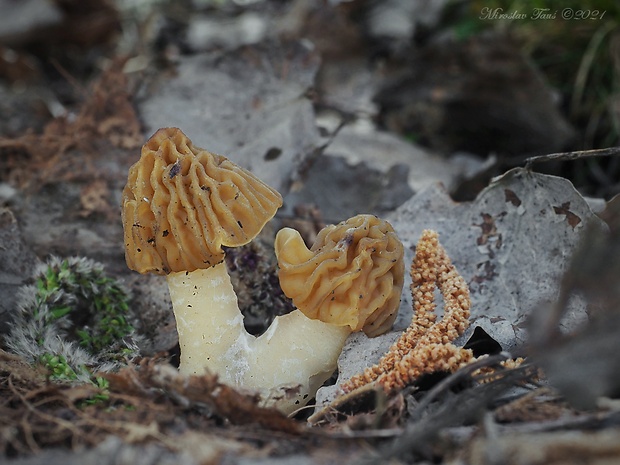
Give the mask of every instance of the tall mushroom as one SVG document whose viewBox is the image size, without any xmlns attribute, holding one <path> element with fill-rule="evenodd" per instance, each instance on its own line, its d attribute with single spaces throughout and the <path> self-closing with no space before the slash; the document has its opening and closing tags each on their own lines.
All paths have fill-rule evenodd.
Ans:
<svg viewBox="0 0 620 465">
<path fill-rule="evenodd" d="M 130 168 L 127 184 L 124 189 L 122 210 L 127 265 L 140 273 L 151 272 L 166 275 L 178 330 L 181 349 L 180 372 L 189 375 L 209 372 L 217 374 L 222 382 L 259 391 L 265 405 L 275 406 L 288 414 L 309 400 L 316 390 L 332 373 L 346 337 L 359 324 L 343 326 L 308 317 L 299 309 L 276 319 L 263 335 L 255 337 L 247 333 L 224 262 L 222 246 L 233 247 L 248 243 L 273 216 L 282 202 L 281 196 L 250 173 L 225 158 L 196 147 L 178 128 L 165 128 L 156 132 L 143 147 L 140 160 Z M 356 233 L 338 247 L 344 254 L 361 240 Z M 292 238 L 283 255 L 290 258 L 299 250 Z M 388 308 L 389 318 L 370 317 L 374 321 L 392 321 L 398 304 L 396 299 L 395 307 Z M 286 229 L 278 234 L 281 252 L 284 238 L 295 236 Z M 367 281 L 377 278 L 379 273 L 369 269 L 364 273 Z M 369 260 L 364 259 L 353 267 L 370 267 Z M 395 286 L 399 283 L 398 279 L 388 278 Z M 365 253 L 379 257 L 381 253 Z M 328 284 L 316 292 L 330 288 Z"/>
<path fill-rule="evenodd" d="M 184 133 L 176 128 L 164 128 L 157 131 L 143 146 L 140 159 L 130 168 L 127 183 L 123 191 L 122 212 L 127 265 L 132 269 L 141 273 L 151 272 L 166 275 L 176 320 L 181 350 L 180 372 L 191 374 L 203 373 L 206 369 L 218 373 L 226 380 L 233 380 L 242 370 L 237 364 L 245 364 L 234 351 L 243 347 L 245 335 L 242 318 L 224 261 L 222 246 L 234 247 L 249 243 L 273 216 L 282 203 L 281 195 L 250 173 L 224 157 L 194 146 Z"/>
</svg>

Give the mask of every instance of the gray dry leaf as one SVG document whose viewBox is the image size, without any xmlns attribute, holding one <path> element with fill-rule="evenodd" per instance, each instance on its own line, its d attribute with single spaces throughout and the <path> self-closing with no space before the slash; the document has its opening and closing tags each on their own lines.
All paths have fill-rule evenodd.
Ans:
<svg viewBox="0 0 620 465">
<path fill-rule="evenodd" d="M 469 163 L 471 169 L 477 169 L 482 163 L 470 159 L 466 161 L 451 159 L 437 155 L 398 136 L 381 130 L 368 123 L 346 124 L 337 130 L 324 150 L 303 173 L 303 185 L 291 191 L 285 198 L 285 211 L 298 204 L 316 205 L 327 223 L 336 223 L 360 213 L 374 214 L 383 217 L 400 206 L 416 192 L 437 182 L 443 183 L 449 190 L 453 189 L 463 175 L 465 163 Z M 324 117 L 319 125 L 328 119 Z"/>
<path fill-rule="evenodd" d="M 620 360 L 617 355 L 620 350 L 620 286 L 620 208 L 619 197 L 608 202 L 605 211 L 600 214 L 609 228 L 588 227 L 564 277 L 560 297 L 553 307 L 532 322 L 532 359 L 542 367 L 551 384 L 555 387 L 577 408 L 594 409 L 603 397 L 617 398 L 620 391 Z M 564 302 L 577 292 L 588 301 L 589 323 L 573 333 L 562 337 L 554 333 L 556 322 L 564 313 Z"/>
<path fill-rule="evenodd" d="M 306 94 L 313 86 L 320 59 L 308 45 L 300 42 L 282 43 L 267 41 L 258 45 L 243 47 L 231 52 L 217 52 L 180 58 L 174 77 L 154 84 L 143 101 L 139 103 L 139 112 L 149 135 L 159 128 L 172 126 L 181 128 L 197 146 L 226 156 L 253 172 L 265 182 L 283 193 L 288 189 L 289 180 L 302 161 L 322 144 L 316 127 L 313 106 Z"/>
<path fill-rule="evenodd" d="M 556 300 L 559 293 L 561 279 L 588 221 L 600 222 L 581 195 L 565 179 L 531 172 L 518 168 L 510 171 L 493 181 L 473 202 L 454 203 L 442 187 L 435 185 L 420 192 L 404 204 L 389 218 L 407 250 L 406 263 L 411 263 L 413 256 L 412 250 L 424 229 L 433 229 L 439 232 L 441 242 L 470 287 L 472 302 L 471 326 L 458 343 L 463 344 L 471 335 L 476 326 L 480 326 L 507 351 L 527 341 L 526 326 L 529 314 Z M 371 341 L 359 336 L 351 337 L 339 361 L 340 383 L 375 362 L 397 336 L 392 332 Z M 569 301 L 568 309 L 561 323 L 563 331 L 573 330 L 587 318 L 585 304 L 582 298 L 574 297 Z M 411 298 L 409 292 L 410 279 L 405 284 L 399 317 L 395 326 L 395 332 L 399 332 L 408 325 L 411 317 Z M 319 392 L 319 403 L 329 399 L 334 393 L 334 387 Z"/>
</svg>

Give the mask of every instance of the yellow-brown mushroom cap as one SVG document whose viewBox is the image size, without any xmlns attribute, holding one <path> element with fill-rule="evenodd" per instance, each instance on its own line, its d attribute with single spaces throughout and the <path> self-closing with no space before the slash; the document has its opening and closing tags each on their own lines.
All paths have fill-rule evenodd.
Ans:
<svg viewBox="0 0 620 465">
<path fill-rule="evenodd" d="M 320 231 L 315 242 L 310 249 L 306 247 L 299 233 L 293 229 L 285 228 L 278 232 L 275 243 L 276 254 L 278 259 L 280 284 L 285 294 L 292 299 L 296 307 L 308 317 L 340 326 L 348 325 L 352 331 L 363 330 L 368 336 L 375 336 L 388 330 L 396 318 L 404 281 L 404 248 L 390 224 L 372 215 L 359 215 L 336 225 L 329 226 Z"/>
<path fill-rule="evenodd" d="M 140 273 L 153 272 L 159 274 L 208 268 L 221 262 L 224 258 L 223 246 L 235 247 L 249 243 L 273 216 L 283 201 L 279 193 L 262 182 L 251 173 L 223 157 L 194 146 L 189 138 L 178 128 L 164 128 L 158 130 L 143 146 L 140 159 L 130 168 L 127 182 L 122 195 L 122 213 L 127 265 Z"/>
</svg>

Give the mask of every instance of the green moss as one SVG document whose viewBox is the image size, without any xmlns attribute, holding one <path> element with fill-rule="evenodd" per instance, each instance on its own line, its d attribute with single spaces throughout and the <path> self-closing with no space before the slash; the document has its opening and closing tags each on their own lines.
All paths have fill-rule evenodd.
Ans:
<svg viewBox="0 0 620 465">
<path fill-rule="evenodd" d="M 37 269 L 33 277 L 33 284 L 21 288 L 19 304 L 7 342 L 8 349 L 34 363 L 43 364 L 49 371 L 51 380 L 64 382 L 99 383 L 95 375 L 98 371 L 110 371 L 138 354 L 134 328 L 130 323 L 130 295 L 120 282 L 104 272 L 103 265 L 93 260 L 76 257 L 65 259 L 53 257 Z"/>
<path fill-rule="evenodd" d="M 132 333 L 134 328 L 126 320 L 129 310 L 129 296 L 116 280 L 105 275 L 102 267 L 92 262 L 65 259 L 50 261 L 44 271 L 36 278 L 37 298 L 38 305 L 34 312 L 39 312 L 42 307 L 49 306 L 45 318 L 50 322 L 70 316 L 75 321 L 84 321 L 88 323 L 82 328 L 74 330 L 77 337 L 80 345 L 90 353 L 95 354 L 108 348 L 124 337 Z"/>
<path fill-rule="evenodd" d="M 74 381 L 78 379 L 78 375 L 74 369 L 69 364 L 66 358 L 62 355 L 56 354 L 46 353 L 40 356 L 39 361 L 45 368 L 47 368 L 50 374 L 50 379 L 62 381 Z"/>
</svg>

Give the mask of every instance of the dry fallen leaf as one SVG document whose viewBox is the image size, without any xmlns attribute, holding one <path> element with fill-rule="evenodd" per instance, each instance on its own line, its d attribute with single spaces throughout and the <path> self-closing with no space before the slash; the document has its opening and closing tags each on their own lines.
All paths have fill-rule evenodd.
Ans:
<svg viewBox="0 0 620 465">
<path fill-rule="evenodd" d="M 266 42 L 259 45 L 242 47 L 232 52 L 207 54 L 185 57 L 179 61 L 174 78 L 154 82 L 152 95 L 137 104 L 147 133 L 151 134 L 160 127 L 178 126 L 198 145 L 210 151 L 227 156 L 243 167 L 249 169 L 262 180 L 283 193 L 287 190 L 291 174 L 299 168 L 299 164 L 319 146 L 321 141 L 316 126 L 312 104 L 306 93 L 312 87 L 319 63 L 318 56 L 312 49 L 301 43 Z"/>
<path fill-rule="evenodd" d="M 472 301 L 471 326 L 464 338 L 470 337 L 476 326 L 480 326 L 506 350 L 527 342 L 526 323 L 530 313 L 546 303 L 553 302 L 559 294 L 562 277 L 584 232 L 584 224 L 589 221 L 600 223 L 585 200 L 566 179 L 531 172 L 518 167 L 497 178 L 472 202 L 454 203 L 440 187 L 431 188 L 421 192 L 396 211 L 391 220 L 405 246 L 412 246 L 423 228 L 433 228 L 439 232 L 441 240 L 457 268 L 469 284 Z M 562 325 L 565 332 L 574 329 L 586 318 L 584 299 L 575 298 L 570 301 Z"/>
<path fill-rule="evenodd" d="M 462 346 L 479 326 L 506 351 L 521 346 L 528 341 L 527 325 L 530 314 L 556 299 L 560 292 L 560 282 L 584 231 L 583 225 L 589 221 L 601 223 L 584 200 L 568 180 L 519 169 L 513 169 L 495 180 L 471 202 L 455 203 L 441 186 L 433 186 L 418 193 L 403 205 L 389 218 L 407 250 L 415 244 L 423 229 L 433 229 L 439 232 L 440 239 L 459 272 L 469 285 L 472 301 L 470 327 L 460 339 Z M 395 331 L 371 340 L 361 337 L 350 337 L 339 361 L 339 375 L 338 384 L 376 362 L 411 319 L 411 299 L 406 281 Z M 576 329 L 587 317 L 584 299 L 575 296 L 568 303 L 566 312 L 561 324 L 564 332 Z M 335 395 L 337 388 L 329 387 L 319 390 L 318 403 L 329 401 Z M 409 260 L 414 256 L 409 249 Z"/>
<path fill-rule="evenodd" d="M 107 184 L 104 180 L 98 179 L 100 180 L 94 180 L 81 189 L 80 198 L 82 208 L 79 215 L 86 217 L 96 213 L 104 213 L 111 214 L 112 210 L 108 200 L 110 196 L 110 191 Z"/>
<path fill-rule="evenodd" d="M 243 393 L 225 384 L 218 382 L 216 376 L 209 374 L 188 377 L 180 374 L 177 369 L 167 364 L 157 363 L 151 359 L 146 359 L 140 364 L 140 368 L 130 367 L 123 369 L 117 373 L 107 374 L 106 378 L 110 381 L 111 388 L 117 391 L 151 397 L 159 395 L 161 390 L 174 401 L 187 407 L 192 405 L 203 404 L 208 406 L 213 414 L 223 418 L 235 425 L 256 424 L 266 429 L 297 434 L 301 431 L 301 426 L 278 411 L 273 409 L 262 408 L 258 404 L 258 397 L 252 393 Z"/>
</svg>

